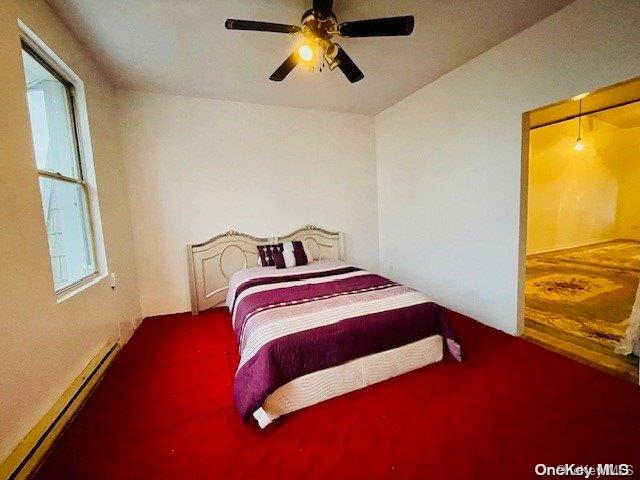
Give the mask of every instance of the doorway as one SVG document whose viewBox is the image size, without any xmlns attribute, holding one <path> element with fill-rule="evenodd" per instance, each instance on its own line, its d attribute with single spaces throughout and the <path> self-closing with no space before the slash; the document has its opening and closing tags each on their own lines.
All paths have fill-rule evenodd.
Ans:
<svg viewBox="0 0 640 480">
<path fill-rule="evenodd" d="M 522 222 L 523 226 L 521 292 L 524 337 L 545 347 L 638 384 L 638 356 L 640 345 L 636 323 L 640 323 L 640 296 L 638 289 L 640 274 L 640 78 L 577 97 L 524 114 Z"/>
</svg>

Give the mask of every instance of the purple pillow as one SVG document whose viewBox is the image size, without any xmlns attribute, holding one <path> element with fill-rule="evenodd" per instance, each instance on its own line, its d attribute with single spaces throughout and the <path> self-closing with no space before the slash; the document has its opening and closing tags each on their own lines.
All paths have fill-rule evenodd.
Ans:
<svg viewBox="0 0 640 480">
<path fill-rule="evenodd" d="M 258 254 L 260 258 L 260 262 L 263 267 L 270 266 L 275 266 L 275 261 L 273 255 L 274 252 L 281 252 L 283 248 L 283 243 L 271 245 L 261 245 L 257 246 Z"/>
<path fill-rule="evenodd" d="M 283 252 L 276 250 L 272 252 L 272 255 L 274 262 L 275 267 L 278 269 L 286 268 L 286 264 L 284 259 Z"/>
</svg>

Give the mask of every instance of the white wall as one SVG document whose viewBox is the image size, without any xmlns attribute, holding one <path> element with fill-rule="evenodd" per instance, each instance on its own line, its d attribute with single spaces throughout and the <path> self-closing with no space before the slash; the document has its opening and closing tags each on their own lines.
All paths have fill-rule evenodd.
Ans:
<svg viewBox="0 0 640 480">
<path fill-rule="evenodd" d="M 144 316 L 189 310 L 185 246 L 231 229 L 259 236 L 285 234 L 307 223 L 345 232 L 347 258 L 356 264 L 375 270 L 378 265 L 378 247 L 374 121 L 372 117 L 125 91 L 120 100 L 123 145 L 134 230 L 134 240 L 142 309 Z"/>
<path fill-rule="evenodd" d="M 1 0 L 0 7 L 0 157 L 2 172 L 0 179 L 0 313 L 0 461 L 8 454 L 21 438 L 43 415 L 104 344 L 118 338 L 118 322 L 129 324 L 140 315 L 133 256 L 131 227 L 127 193 L 116 125 L 118 121 L 115 92 L 90 57 L 44 2 L 39 0 Z M 105 279 L 59 304 L 54 294 L 51 268 L 26 101 L 26 92 L 17 21 L 19 17 L 63 59 L 84 81 L 106 253 L 110 270 L 117 273 L 118 287 L 113 292 Z"/>
<path fill-rule="evenodd" d="M 423 290 L 445 305 L 504 331 L 516 334 L 518 297 L 522 114 L 526 111 L 640 75 L 640 3 L 636 0 L 579 0 L 560 11 L 428 85 L 376 117 L 376 146 L 378 166 L 380 250 L 381 268 L 384 273 Z"/>
</svg>

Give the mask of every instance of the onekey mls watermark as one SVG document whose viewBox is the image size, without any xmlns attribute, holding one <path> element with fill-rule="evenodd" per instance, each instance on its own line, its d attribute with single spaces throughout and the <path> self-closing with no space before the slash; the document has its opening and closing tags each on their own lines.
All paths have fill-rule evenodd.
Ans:
<svg viewBox="0 0 640 480">
<path fill-rule="evenodd" d="M 569 464 L 553 465 L 537 464 L 534 469 L 536 476 L 562 476 L 588 478 L 618 477 L 632 476 L 634 473 L 634 467 L 630 464 L 607 464 L 587 465 Z"/>
</svg>

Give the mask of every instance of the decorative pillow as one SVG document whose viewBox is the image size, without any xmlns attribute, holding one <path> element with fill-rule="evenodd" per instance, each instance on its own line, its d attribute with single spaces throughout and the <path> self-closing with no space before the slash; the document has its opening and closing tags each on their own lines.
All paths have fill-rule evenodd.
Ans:
<svg viewBox="0 0 640 480">
<path fill-rule="evenodd" d="M 296 266 L 305 265 L 309 263 L 306 252 L 301 241 L 295 241 L 291 242 L 285 242 L 281 244 L 282 250 L 273 251 L 272 255 L 274 259 L 275 265 L 278 269 Z"/>
<path fill-rule="evenodd" d="M 273 252 L 281 252 L 283 248 L 283 243 L 271 245 L 261 245 L 257 246 L 260 264 L 263 266 L 275 266 L 275 262 L 273 256 Z"/>
</svg>

